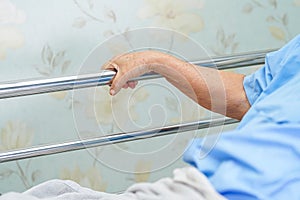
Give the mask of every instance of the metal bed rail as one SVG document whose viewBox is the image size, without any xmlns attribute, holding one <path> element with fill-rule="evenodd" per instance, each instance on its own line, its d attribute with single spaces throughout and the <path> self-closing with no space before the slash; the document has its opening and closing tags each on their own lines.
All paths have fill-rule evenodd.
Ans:
<svg viewBox="0 0 300 200">
<path fill-rule="evenodd" d="M 0 163 L 17 160 L 42 156 L 55 154 L 72 151 L 79 150 L 87 148 L 97 147 L 106 145 L 132 141 L 161 136 L 202 129 L 212 127 L 236 123 L 239 121 L 229 118 L 220 117 L 220 118 L 213 119 L 191 122 L 181 124 L 171 125 L 160 128 L 156 128 L 148 130 L 131 132 L 129 133 L 119 133 L 106 136 L 92 138 L 90 139 L 84 139 L 76 141 L 44 146 L 28 148 L 27 149 L 17 150 L 1 153 L 0 154 Z"/>
<path fill-rule="evenodd" d="M 34 80 L 25 80 L 14 82 L 4 83 L 0 84 L 0 99 L 23 96 L 45 93 L 47 93 L 68 90 L 91 87 L 106 85 L 108 84 L 115 74 L 115 72 L 105 70 L 98 73 L 64 77 L 44 79 Z M 203 60 L 191 62 L 192 64 L 199 65 L 207 67 L 216 67 L 223 70 L 226 69 L 251 66 L 255 65 L 264 64 L 264 59 L 267 53 L 274 50 L 265 50 L 244 54 L 240 54 L 222 57 L 217 57 L 207 60 Z M 149 73 L 135 79 L 136 80 L 141 80 L 152 79 L 162 77 L 158 74 L 153 73 Z"/>
<path fill-rule="evenodd" d="M 218 118 L 216 119 L 205 120 L 173 125 L 147 130 L 138 131 L 127 133 L 120 133 L 111 135 L 80 140 L 71 142 L 67 142 L 58 144 L 48 145 L 0 153 L 0 163 L 22 159 L 61 153 L 83 149 L 136 140 L 167 135 L 194 130 L 235 123 L 239 121 L 228 118 Z M 108 84 L 115 74 L 115 72 L 109 71 L 103 71 L 100 73 L 56 78 L 35 80 L 27 80 L 0 84 L 0 99 L 30 95 L 68 90 L 106 85 Z M 264 50 L 245 54 L 241 54 L 222 57 L 216 57 L 209 60 L 203 60 L 191 62 L 193 64 L 208 67 L 216 67 L 221 70 L 242 67 L 264 64 L 266 54 L 275 50 Z M 158 74 L 150 73 L 137 78 L 134 80 L 141 80 L 152 79 L 162 77 Z"/>
</svg>

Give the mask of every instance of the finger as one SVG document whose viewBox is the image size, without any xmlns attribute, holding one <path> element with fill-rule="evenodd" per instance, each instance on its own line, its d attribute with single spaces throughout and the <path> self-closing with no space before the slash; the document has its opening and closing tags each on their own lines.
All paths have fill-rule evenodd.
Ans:
<svg viewBox="0 0 300 200">
<path fill-rule="evenodd" d="M 137 81 L 131 81 L 127 82 L 128 86 L 132 89 L 134 89 L 136 87 L 137 83 Z"/>
<path fill-rule="evenodd" d="M 126 89 L 130 86 L 129 85 L 127 82 L 126 84 L 122 86 L 122 88 Z"/>
<path fill-rule="evenodd" d="M 110 93 L 113 96 L 119 92 L 122 87 L 126 85 L 128 80 L 128 76 L 127 76 L 123 74 L 119 71 L 118 71 L 112 80 L 111 84 Z"/>
<path fill-rule="evenodd" d="M 107 70 L 115 71 L 116 73 L 114 77 L 109 81 L 110 90 L 110 94 L 113 96 L 118 93 L 121 88 L 121 87 L 128 88 L 128 84 L 127 86 L 126 83 L 128 81 L 124 81 L 120 82 L 121 76 L 120 77 L 119 67 L 116 63 L 111 60 L 110 60 L 101 67 L 102 69 Z M 124 83 L 124 84 L 121 83 L 125 82 Z"/>
</svg>

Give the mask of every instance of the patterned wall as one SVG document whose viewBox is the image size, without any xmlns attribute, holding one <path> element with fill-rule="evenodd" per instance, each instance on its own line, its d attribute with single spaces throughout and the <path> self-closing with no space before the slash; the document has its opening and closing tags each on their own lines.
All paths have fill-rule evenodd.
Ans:
<svg viewBox="0 0 300 200">
<path fill-rule="evenodd" d="M 77 74 L 85 59 L 96 45 L 118 34 L 145 27 L 158 27 L 170 29 L 186 34 L 200 44 L 207 51 L 209 56 L 231 54 L 279 47 L 299 33 L 300 0 L 232 0 L 228 1 L 218 0 L 204 1 L 200 0 L 127 0 L 122 2 L 115 0 L 108 1 L 86 0 L 26 0 L 0 0 L 0 81 L 6 81 L 33 78 L 50 78 Z M 107 87 L 92 89 L 90 95 L 75 99 L 72 92 L 62 92 L 1 100 L 0 105 L 1 114 L 0 123 L 0 152 L 40 145 L 51 144 L 91 137 L 128 130 L 135 130 L 154 126 L 193 120 L 210 116 L 209 112 L 198 107 L 163 80 L 158 80 L 154 83 L 145 81 L 135 90 L 124 90 L 117 96 L 113 98 L 108 95 Z M 0 193 L 11 191 L 23 191 L 43 181 L 55 178 L 71 179 L 92 189 L 111 192 L 121 191 L 134 182 L 151 181 L 169 175 L 174 167 L 183 166 L 180 157 L 190 138 L 196 135 L 207 134 L 207 129 L 178 135 L 126 143 L 98 148 L 4 163 L 0 163 Z M 78 121 L 74 120 L 74 108 L 78 108 L 76 114 L 81 116 L 77 119 L 85 128 L 78 130 Z M 117 53 L 122 49 L 121 43 L 108 47 Z M 252 72 L 255 68 L 237 69 L 235 70 L 246 74 Z M 210 131 L 220 131 L 218 128 Z"/>
</svg>

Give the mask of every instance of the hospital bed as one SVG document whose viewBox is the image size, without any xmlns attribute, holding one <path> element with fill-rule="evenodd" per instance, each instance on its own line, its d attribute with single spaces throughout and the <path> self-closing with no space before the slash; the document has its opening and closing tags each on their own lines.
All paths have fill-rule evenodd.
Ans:
<svg viewBox="0 0 300 200">
<path fill-rule="evenodd" d="M 59 143 L 34 146 L 23 149 L 19 149 L 3 152 L 0 153 L 0 165 L 3 163 L 15 161 L 37 157 L 74 151 L 88 148 L 92 148 L 107 145 L 151 138 L 174 134 L 218 126 L 238 123 L 238 121 L 230 118 L 222 117 L 217 118 L 201 119 L 198 121 L 187 122 L 159 127 L 146 130 L 138 130 L 131 132 L 121 132 L 108 135 Z M 17 97 L 71 90 L 108 85 L 109 81 L 113 78 L 116 72 L 108 71 L 102 71 L 98 73 L 70 76 L 55 78 L 28 80 L 9 82 L 0 84 L 0 99 L 8 99 Z M 275 50 L 270 50 L 260 51 L 213 58 L 209 60 L 192 61 L 193 64 L 208 67 L 216 67 L 221 70 L 226 70 L 234 68 L 240 68 L 264 64 L 264 60 L 267 53 Z M 159 74 L 149 73 L 135 79 L 140 81 L 150 79 L 162 78 Z"/>
</svg>

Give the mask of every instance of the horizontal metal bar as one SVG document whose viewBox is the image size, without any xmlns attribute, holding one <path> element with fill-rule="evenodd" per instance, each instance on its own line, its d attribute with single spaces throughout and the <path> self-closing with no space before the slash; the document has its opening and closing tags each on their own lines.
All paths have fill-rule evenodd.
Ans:
<svg viewBox="0 0 300 200">
<path fill-rule="evenodd" d="M 106 145 L 131 141 L 173 134 L 189 131 L 224 125 L 236 123 L 239 121 L 229 118 L 217 118 L 213 119 L 191 122 L 181 124 L 171 125 L 160 128 L 156 128 L 148 130 L 142 131 L 138 131 L 127 133 L 120 133 L 116 134 L 77 141 L 57 144 L 30 148 L 21 150 L 16 150 L 8 152 L 0 153 L 0 163 L 17 160 L 36 157 L 78 150 L 82 149 L 102 146 Z"/>
<path fill-rule="evenodd" d="M 64 77 L 47 79 L 33 80 L 25 80 L 23 81 L 0 84 L 0 99 L 16 97 L 23 96 L 61 91 L 77 89 L 91 87 L 107 85 L 112 78 L 115 74 L 115 72 L 105 70 L 99 73 L 98 73 L 75 76 Z M 162 77 L 158 74 L 153 73 L 149 73 L 135 79 L 140 80 L 152 79 Z"/>
<path fill-rule="evenodd" d="M 23 96 L 30 95 L 53 92 L 83 88 L 107 85 L 112 78 L 115 74 L 115 72 L 109 71 L 103 71 L 98 73 L 74 76 L 55 78 L 35 80 L 25 80 L 16 82 L 4 83 L 0 84 L 0 99 Z M 219 69 L 227 69 L 248 66 L 263 64 L 265 55 L 269 52 L 274 50 L 264 50 L 266 51 L 261 51 L 244 54 L 233 55 L 229 56 L 213 58 L 209 60 L 203 60 L 194 62 L 190 62 L 193 64 L 208 67 L 216 67 Z M 150 73 L 134 79 L 135 80 L 141 80 L 158 78 L 162 77 L 158 74 Z"/>
<path fill-rule="evenodd" d="M 264 64 L 265 60 L 266 54 L 276 50 L 278 49 L 270 49 L 268 50 L 258 51 L 240 54 L 230 55 L 229 56 L 215 57 L 211 59 L 190 62 L 193 64 L 206 67 L 216 67 L 220 70 L 230 69 L 233 68 L 246 67 L 256 65 Z"/>
</svg>

